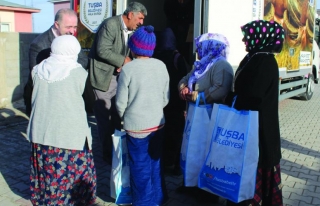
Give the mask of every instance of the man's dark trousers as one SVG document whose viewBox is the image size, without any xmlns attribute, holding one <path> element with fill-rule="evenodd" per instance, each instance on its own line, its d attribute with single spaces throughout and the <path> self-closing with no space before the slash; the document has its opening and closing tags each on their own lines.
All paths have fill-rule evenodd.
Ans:
<svg viewBox="0 0 320 206">
<path fill-rule="evenodd" d="M 95 117 L 97 121 L 99 138 L 102 145 L 103 158 L 107 163 L 111 165 L 112 159 L 112 135 L 115 129 L 121 129 L 121 120 L 116 110 L 115 103 L 115 98 L 117 87 L 117 76 L 113 75 L 108 91 L 104 92 L 96 89 L 94 91 L 96 99 L 94 106 L 94 111 Z"/>
</svg>

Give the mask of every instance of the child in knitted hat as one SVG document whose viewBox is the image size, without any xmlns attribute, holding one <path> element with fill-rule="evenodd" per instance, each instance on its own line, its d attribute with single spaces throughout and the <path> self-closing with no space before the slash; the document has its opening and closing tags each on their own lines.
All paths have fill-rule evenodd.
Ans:
<svg viewBox="0 0 320 206">
<path fill-rule="evenodd" d="M 156 38 L 153 32 L 154 28 L 151 26 L 141 26 L 129 39 L 128 45 L 131 50 L 134 60 L 124 65 L 119 77 L 116 98 L 116 107 L 118 112 L 124 123 L 123 126 L 127 133 L 127 145 L 129 153 L 130 163 L 130 178 L 133 201 L 132 205 L 160 205 L 164 203 L 167 197 L 163 175 L 160 168 L 160 158 L 162 155 L 163 133 L 163 129 L 165 122 L 163 111 L 169 100 L 169 76 L 165 64 L 159 60 L 151 58 L 156 44 Z"/>
<path fill-rule="evenodd" d="M 132 54 L 137 55 L 135 56 L 151 57 L 153 54 L 154 49 L 156 45 L 156 38 L 154 33 L 153 32 L 154 29 L 153 26 L 148 25 L 150 26 L 143 26 L 136 31 L 134 33 L 130 38 L 128 44 L 128 45 L 131 50 Z"/>
</svg>

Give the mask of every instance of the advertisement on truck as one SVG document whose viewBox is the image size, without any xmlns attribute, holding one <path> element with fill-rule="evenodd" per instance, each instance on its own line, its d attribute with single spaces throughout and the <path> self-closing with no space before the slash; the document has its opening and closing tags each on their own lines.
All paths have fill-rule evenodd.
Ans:
<svg viewBox="0 0 320 206">
<path fill-rule="evenodd" d="M 286 35 L 284 45 L 281 53 L 276 56 L 277 61 L 280 68 L 280 99 L 288 98 L 294 96 L 298 96 L 303 99 L 308 100 L 312 97 L 314 88 L 314 83 L 318 83 L 319 73 L 319 50 L 318 46 L 314 40 L 315 36 L 315 20 L 317 15 L 316 10 L 316 1 L 312 0 L 264 0 L 264 20 L 274 20 L 283 26 Z"/>
<path fill-rule="evenodd" d="M 285 30 L 285 41 L 282 52 L 276 56 L 279 67 L 286 67 L 287 71 L 299 70 L 300 66 L 310 66 L 312 62 L 312 49 L 314 33 L 315 13 L 315 2 L 307 0 L 302 1 L 292 0 L 282 1 L 277 0 L 273 1 L 265 1 L 264 11 L 265 11 L 264 19 L 269 21 L 273 20 L 277 22 L 282 25 Z"/>
</svg>

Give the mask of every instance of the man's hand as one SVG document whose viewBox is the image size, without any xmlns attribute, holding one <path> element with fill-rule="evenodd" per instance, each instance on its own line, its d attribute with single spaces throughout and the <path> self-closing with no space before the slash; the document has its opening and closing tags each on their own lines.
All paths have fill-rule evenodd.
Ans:
<svg viewBox="0 0 320 206">
<path fill-rule="evenodd" d="M 125 59 L 123 65 L 124 65 L 129 62 L 132 61 L 130 57 L 125 57 Z"/>
<path fill-rule="evenodd" d="M 125 57 L 125 59 L 123 65 L 124 65 L 129 62 L 132 61 L 130 57 Z M 118 67 L 116 71 L 119 73 L 121 72 L 122 67 L 119 67 L 119 69 Z"/>
</svg>

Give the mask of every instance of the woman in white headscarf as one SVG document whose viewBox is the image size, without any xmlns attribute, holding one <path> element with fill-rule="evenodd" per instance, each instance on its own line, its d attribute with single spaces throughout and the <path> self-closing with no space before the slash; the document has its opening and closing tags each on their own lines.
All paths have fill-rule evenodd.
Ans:
<svg viewBox="0 0 320 206">
<path fill-rule="evenodd" d="M 88 205 L 94 203 L 96 196 L 96 172 L 93 160 L 92 150 L 91 146 L 92 142 L 91 132 L 87 120 L 84 103 L 82 96 L 85 88 L 85 83 L 88 75 L 85 69 L 81 65 L 76 62 L 81 48 L 79 42 L 74 36 L 68 35 L 64 35 L 55 38 L 52 43 L 50 57 L 44 60 L 33 68 L 32 73 L 33 84 L 34 86 L 32 96 L 32 110 L 26 136 L 31 143 L 31 166 L 30 179 L 31 201 L 33 205 Z"/>
<path fill-rule="evenodd" d="M 199 60 L 194 62 L 194 66 L 193 70 L 180 80 L 178 87 L 180 92 L 180 98 L 187 101 L 195 102 L 199 92 L 203 92 L 205 97 L 206 103 L 222 103 L 225 96 L 231 91 L 233 78 L 234 74 L 231 66 L 227 61 L 229 50 L 229 44 L 227 39 L 223 35 L 215 33 L 207 33 L 195 38 L 196 52 Z M 211 203 L 218 202 L 218 197 L 203 190 L 195 188 L 188 188 L 183 186 L 178 188 L 178 192 L 187 192 L 193 195 L 196 195 L 197 200 L 202 203 L 210 202 Z"/>
</svg>

